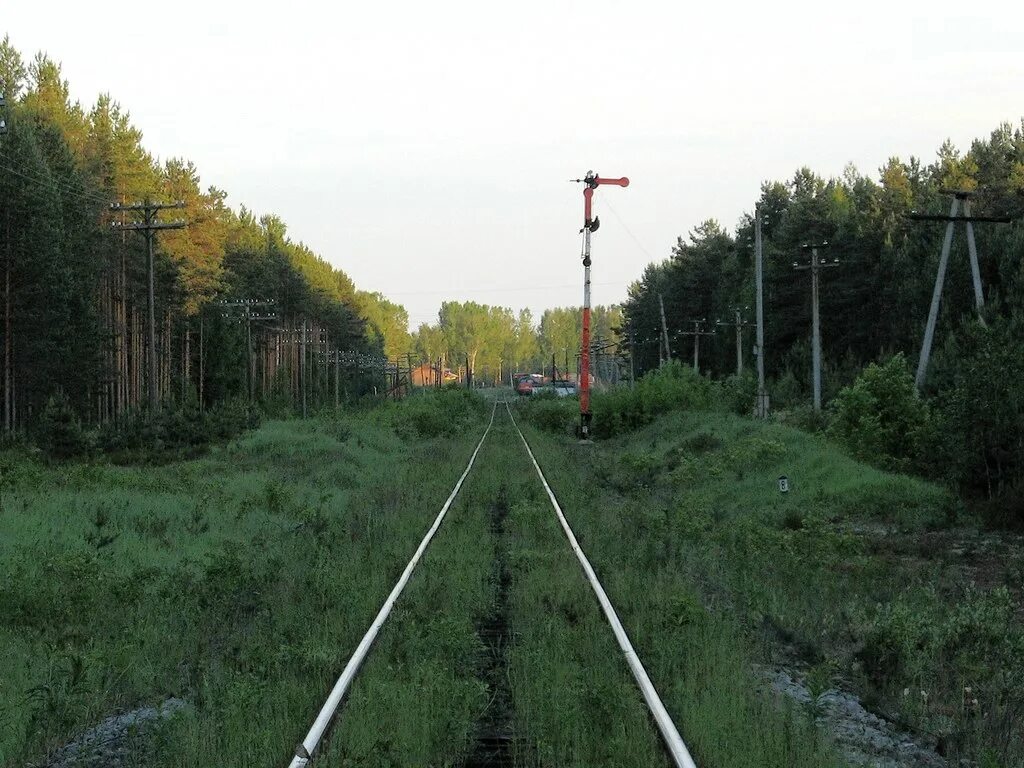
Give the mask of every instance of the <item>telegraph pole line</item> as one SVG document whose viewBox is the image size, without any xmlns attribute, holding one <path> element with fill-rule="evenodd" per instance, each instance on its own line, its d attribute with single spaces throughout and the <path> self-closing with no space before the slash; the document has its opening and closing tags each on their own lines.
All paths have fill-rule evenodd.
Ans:
<svg viewBox="0 0 1024 768">
<path fill-rule="evenodd" d="M 906 218 L 921 221 L 943 221 L 947 223 L 934 288 L 915 380 L 918 390 L 924 385 L 936 326 L 939 307 L 956 221 L 965 221 L 976 311 L 980 322 L 986 324 L 982 315 L 984 303 L 979 264 L 973 229 L 973 222 L 1002 223 L 1009 223 L 1013 220 L 1008 217 L 980 217 L 971 215 L 971 198 L 976 192 L 965 190 L 941 190 L 953 197 L 948 216 L 920 214 L 913 211 Z M 962 202 L 964 215 L 958 217 L 958 211 Z"/>
<path fill-rule="evenodd" d="M 234 310 L 241 310 L 241 320 L 246 323 L 247 374 L 248 394 L 250 403 L 254 400 L 254 382 L 255 378 L 253 360 L 252 327 L 252 321 L 268 321 L 277 319 L 277 315 L 269 310 L 276 306 L 276 300 L 270 299 L 259 299 L 245 298 L 233 300 L 222 300 L 215 303 L 222 308 L 222 316 L 226 318 L 231 317 Z"/>
<path fill-rule="evenodd" d="M 157 216 L 161 210 L 174 209 L 183 209 L 186 204 L 182 201 L 171 203 L 153 203 L 147 198 L 144 202 L 131 204 L 111 203 L 110 211 L 136 211 L 142 214 L 142 220 L 131 222 L 113 221 L 111 227 L 123 231 L 129 230 L 142 232 L 147 242 L 147 304 L 148 326 L 147 342 L 148 362 L 148 380 L 147 385 L 149 406 L 151 414 L 158 410 L 155 314 L 154 240 L 156 231 L 183 228 L 187 225 L 183 220 L 168 222 L 157 221 Z"/>
<path fill-rule="evenodd" d="M 307 418 L 307 321 L 303 319 L 301 332 L 300 365 L 302 411 L 303 419 Z"/>
<path fill-rule="evenodd" d="M 802 246 L 803 250 L 811 250 L 811 260 L 809 264 L 803 265 L 793 262 L 793 268 L 799 270 L 810 270 L 812 278 L 812 342 L 814 411 L 821 411 L 821 346 L 819 300 L 819 273 L 821 268 L 838 266 L 838 259 L 833 259 L 832 263 L 826 263 L 819 260 L 818 250 L 830 247 L 826 241 L 819 244 Z"/>
<path fill-rule="evenodd" d="M 744 309 L 749 309 L 749 307 L 735 307 L 734 310 L 735 317 L 734 322 L 724 322 L 720 320 L 716 322 L 716 326 L 734 326 L 736 335 L 736 346 L 737 376 L 741 376 L 743 371 L 743 359 L 742 336 L 743 328 L 748 327 L 753 324 L 744 320 L 742 314 Z"/>
<path fill-rule="evenodd" d="M 664 352 L 664 362 L 671 362 L 671 354 L 664 306 L 662 294 L 658 294 L 661 325 L 661 342 Z"/>
<path fill-rule="evenodd" d="M 715 331 L 707 331 L 703 329 L 707 319 L 692 320 L 694 328 L 692 331 L 680 331 L 677 335 L 694 337 L 694 349 L 693 370 L 699 374 L 699 353 L 700 335 L 710 336 L 715 335 Z"/>
<path fill-rule="evenodd" d="M 765 384 L 763 287 L 763 252 L 762 219 L 760 206 L 756 206 L 755 211 L 755 271 L 756 293 L 756 356 L 758 383 L 756 413 L 759 418 L 766 418 L 769 406 Z"/>
</svg>

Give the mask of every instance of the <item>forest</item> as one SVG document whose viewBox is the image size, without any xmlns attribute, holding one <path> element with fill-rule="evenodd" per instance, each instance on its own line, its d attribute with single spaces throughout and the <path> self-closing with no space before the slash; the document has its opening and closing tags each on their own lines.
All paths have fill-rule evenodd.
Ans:
<svg viewBox="0 0 1024 768">
<path fill-rule="evenodd" d="M 209 405 L 244 395 L 248 386 L 266 396 L 295 389 L 298 366 L 300 346 L 381 354 L 386 333 L 405 322 L 403 310 L 377 294 L 358 291 L 345 273 L 287 234 L 286 224 L 273 214 L 258 217 L 244 207 L 232 210 L 224 190 L 201 184 L 199 169 L 182 157 L 159 162 L 146 150 L 128 112 L 108 94 L 87 109 L 72 99 L 58 63 L 41 53 L 27 63 L 6 37 L 0 45 L 0 91 L 6 98 L 6 131 L 0 142 L 0 249 L 3 260 L 3 427 L 8 432 L 31 426 L 50 397 L 61 396 L 81 419 L 102 424 L 138 410 L 146 399 L 147 265 L 144 233 L 132 231 L 143 219 L 139 207 L 154 203 L 175 207 L 153 213 L 156 230 L 153 280 L 157 399 L 161 403 Z M 300 345 L 303 326 L 308 344 Z M 178 219 L 187 226 L 170 229 Z"/>
<path fill-rule="evenodd" d="M 7 132 L 0 140 L 0 255 L 3 259 L 3 429 L 10 433 L 34 426 L 48 401 L 56 395 L 84 422 L 103 424 L 137 412 L 147 404 L 147 263 L 145 234 L 136 230 L 147 202 L 175 206 L 155 213 L 155 231 L 154 300 L 157 402 L 167 407 L 210 406 L 241 397 L 292 408 L 298 397 L 305 356 L 312 400 L 329 402 L 331 372 L 323 370 L 338 354 L 360 363 L 345 372 L 345 396 L 358 397 L 380 381 L 387 361 L 403 365 L 430 361 L 463 373 L 467 363 L 480 382 L 506 380 L 510 371 L 550 369 L 552 358 L 575 371 L 580 322 L 577 308 L 550 309 L 535 323 L 530 311 L 465 302 L 444 302 L 435 324 L 423 324 L 410 335 L 406 310 L 379 293 L 358 290 L 346 273 L 300 241 L 292 240 L 281 218 L 229 206 L 227 191 L 203 184 L 196 166 L 182 157 L 158 161 L 147 150 L 127 111 L 110 95 L 102 95 L 90 109 L 73 100 L 59 64 L 44 53 L 26 61 L 6 37 L 0 45 L 0 94 L 5 95 Z M 610 341 L 621 321 L 614 306 L 595 312 L 596 333 Z"/>
<path fill-rule="evenodd" d="M 410 330 L 406 310 L 379 293 L 359 290 L 342 269 L 290 235 L 280 217 L 229 206 L 226 191 L 202 183 L 198 169 L 185 158 L 155 159 L 125 109 L 108 94 L 87 109 L 73 99 L 59 64 L 43 53 L 27 62 L 6 37 L 0 47 L 0 90 L 5 96 L 6 133 L 0 139 L 0 255 L 2 259 L 3 427 L 7 433 L 31 430 L 54 397 L 80 422 L 99 425 L 144 413 L 149 379 L 154 378 L 156 402 L 170 410 L 247 400 L 291 410 L 307 388 L 314 405 L 328 405 L 341 375 L 346 400 L 375 391 L 389 365 L 438 364 L 480 383 L 502 383 L 514 371 L 577 372 L 579 308 L 551 308 L 536 319 L 530 311 L 457 300 L 442 303 L 436 322 Z M 881 454 L 890 465 L 952 479 L 976 497 L 994 500 L 1015 519 L 1024 473 L 1024 351 L 1021 347 L 1024 299 L 1024 125 L 1004 124 L 963 152 L 947 141 L 932 162 L 891 157 L 872 178 L 851 166 L 834 179 L 801 167 L 790 180 L 765 182 L 754 205 L 764 226 L 765 367 L 772 410 L 847 439 L 862 456 Z M 754 212 L 730 231 L 714 219 L 702 222 L 632 284 L 625 305 L 596 308 L 594 337 L 621 382 L 676 358 L 689 362 L 700 343 L 699 370 L 712 377 L 728 377 L 745 361 L 747 383 L 753 367 Z M 963 224 L 955 228 L 931 363 L 920 394 L 906 382 L 920 351 L 945 226 L 910 218 L 909 213 L 945 214 L 952 189 L 973 192 L 974 216 L 1007 217 L 1013 222 L 975 225 L 985 306 L 976 313 Z M 807 261 L 806 244 L 826 244 L 830 267 L 822 272 L 820 301 L 824 357 L 824 414 L 805 413 L 810 397 L 810 279 L 795 263 Z M 147 256 L 143 206 L 156 202 L 175 206 L 154 212 L 154 274 L 155 377 L 147 374 Z M 864 426 L 879 415 L 863 399 L 889 404 L 888 428 Z M 735 342 L 737 321 L 741 322 L 739 361 Z"/>
<path fill-rule="evenodd" d="M 953 481 L 972 496 L 993 502 L 993 515 L 1008 520 L 1024 520 L 1024 247 L 1024 125 L 1003 124 L 962 153 L 947 140 L 932 163 L 892 157 L 879 169 L 877 181 L 850 166 L 837 178 L 824 178 L 803 167 L 789 180 L 765 182 L 753 207 L 732 233 L 715 220 L 707 220 L 677 241 L 668 259 L 648 266 L 623 305 L 624 331 L 635 337 L 638 373 L 658 367 L 665 356 L 659 302 L 664 306 L 671 356 L 691 363 L 694 321 L 713 336 L 700 337 L 700 372 L 718 378 L 736 374 L 735 327 L 716 327 L 716 322 L 754 321 L 754 210 L 760 213 L 763 228 L 765 340 L 764 361 L 771 408 L 847 442 L 861 458 Z M 975 309 L 964 223 L 955 225 L 928 376 L 918 393 L 911 373 L 920 353 L 946 227 L 943 223 L 910 219 L 910 213 L 946 215 L 953 189 L 972 192 L 973 216 L 1012 219 L 1011 223 L 974 224 L 985 303 L 980 314 Z M 804 246 L 826 243 L 821 255 L 835 268 L 821 270 L 820 302 L 825 413 L 809 413 L 811 393 L 811 278 L 796 267 L 810 258 Z M 743 326 L 744 357 L 753 368 L 754 328 Z"/>
</svg>

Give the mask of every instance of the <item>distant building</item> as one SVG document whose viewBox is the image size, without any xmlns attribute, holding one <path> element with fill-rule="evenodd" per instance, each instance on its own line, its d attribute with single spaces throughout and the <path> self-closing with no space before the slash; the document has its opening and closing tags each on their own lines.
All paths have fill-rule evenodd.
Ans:
<svg viewBox="0 0 1024 768">
<path fill-rule="evenodd" d="M 424 387 L 437 386 L 453 382 L 459 380 L 459 376 L 447 368 L 440 368 L 436 365 L 425 363 L 412 369 L 412 382 L 413 386 Z"/>
</svg>

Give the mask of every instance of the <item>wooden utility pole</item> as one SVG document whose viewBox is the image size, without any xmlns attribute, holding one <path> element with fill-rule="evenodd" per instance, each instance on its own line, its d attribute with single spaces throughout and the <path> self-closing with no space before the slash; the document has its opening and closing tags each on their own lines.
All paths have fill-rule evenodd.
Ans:
<svg viewBox="0 0 1024 768">
<path fill-rule="evenodd" d="M 920 214 L 911 211 L 907 218 L 920 221 L 943 221 L 947 223 L 923 342 L 915 379 L 918 390 L 924 385 L 937 321 L 938 312 L 956 221 L 965 221 L 976 311 L 980 322 L 984 325 L 982 313 L 984 306 L 984 298 L 973 226 L 973 222 L 1002 223 L 1010 223 L 1012 219 L 1005 217 L 979 217 L 971 215 L 971 198 L 976 192 L 965 190 L 941 190 L 953 197 L 948 216 Z M 963 215 L 958 217 L 958 208 L 963 203 Z"/>
<path fill-rule="evenodd" d="M 307 418 L 308 409 L 307 406 L 307 362 L 306 358 L 307 346 L 307 322 L 304 318 L 302 325 L 300 355 L 300 367 L 302 414 L 303 419 Z"/>
<path fill-rule="evenodd" d="M 147 344 L 147 369 L 148 375 L 147 388 L 150 413 L 155 414 L 159 406 L 158 395 L 155 317 L 155 290 L 154 241 L 155 233 L 160 230 L 185 228 L 186 224 L 181 220 L 162 222 L 157 220 L 157 215 L 161 210 L 172 209 L 182 209 L 186 206 L 183 201 L 161 204 L 152 202 L 147 199 L 141 203 L 128 204 L 114 203 L 110 205 L 110 211 L 137 211 L 142 213 L 142 220 L 131 222 L 114 221 L 110 224 L 116 229 L 143 232 L 147 245 L 147 319 L 148 323 Z"/>
<path fill-rule="evenodd" d="M 629 344 L 630 366 L 630 389 L 634 388 L 635 384 L 635 334 L 632 328 L 629 329 Z"/>
<path fill-rule="evenodd" d="M 819 244 L 802 246 L 803 250 L 811 250 L 811 260 L 809 264 L 802 265 L 794 262 L 793 267 L 798 270 L 810 270 L 812 278 L 812 335 L 813 399 L 815 411 L 821 411 L 821 345 L 819 299 L 819 273 L 822 268 L 838 266 L 839 260 L 835 259 L 830 263 L 820 262 L 817 250 L 830 247 L 827 241 Z"/>
<path fill-rule="evenodd" d="M 742 314 L 744 309 L 750 309 L 747 307 L 741 308 L 735 306 L 734 311 L 735 318 L 733 322 L 724 322 L 720 320 L 716 322 L 716 326 L 731 326 L 735 327 L 736 341 L 736 372 L 737 376 L 742 376 L 743 368 L 743 357 L 742 336 L 743 328 L 748 327 L 752 324 L 744 320 Z"/>
<path fill-rule="evenodd" d="M 200 316 L 199 360 L 199 380 L 198 384 L 199 394 L 199 407 L 201 411 L 205 408 L 204 392 L 205 382 L 205 366 L 204 362 L 205 358 L 204 340 L 204 320 L 201 314 Z"/>
<path fill-rule="evenodd" d="M 268 321 L 277 319 L 277 314 L 269 310 L 277 305 L 274 299 L 263 299 L 244 298 L 232 300 L 222 300 L 215 303 L 222 308 L 222 317 L 229 318 L 234 317 L 234 311 L 241 310 L 241 315 L 237 318 L 245 323 L 246 327 L 247 377 L 248 398 L 251 403 L 254 399 L 255 376 L 252 331 L 252 322 L 257 321 Z"/>
<path fill-rule="evenodd" d="M 692 320 L 693 326 L 693 331 L 682 331 L 677 335 L 690 336 L 694 336 L 694 347 L 693 370 L 699 374 L 699 340 L 702 335 L 710 336 L 715 335 L 715 331 L 708 331 L 704 330 L 706 319 Z"/>
<path fill-rule="evenodd" d="M 763 286 L 763 250 L 762 227 L 762 215 L 759 206 L 755 208 L 755 271 L 756 293 L 756 355 L 758 382 L 756 414 L 759 418 L 766 418 L 769 410 L 768 396 L 765 385 Z"/>
<path fill-rule="evenodd" d="M 663 299 L 662 295 L 659 293 L 658 297 L 659 301 L 660 316 L 661 322 L 661 341 L 664 351 L 664 362 L 671 362 L 671 353 L 665 313 Z"/>
</svg>

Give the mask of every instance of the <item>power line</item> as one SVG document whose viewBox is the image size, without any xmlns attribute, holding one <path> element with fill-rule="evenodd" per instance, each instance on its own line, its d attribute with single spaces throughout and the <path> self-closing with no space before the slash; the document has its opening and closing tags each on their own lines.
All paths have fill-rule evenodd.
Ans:
<svg viewBox="0 0 1024 768">
<path fill-rule="evenodd" d="M 505 287 L 470 288 L 452 287 L 419 291 L 389 291 L 387 296 L 444 295 L 460 292 L 472 292 L 476 293 L 487 292 L 517 292 L 537 290 L 550 290 L 572 288 L 579 288 L 574 284 L 563 284 L 561 285 L 535 286 Z M 610 281 L 606 282 L 592 282 L 591 284 L 600 286 L 621 285 L 621 281 Z"/>
<path fill-rule="evenodd" d="M 13 175 L 35 184 L 49 191 L 51 187 L 55 187 L 58 191 L 66 192 L 70 196 L 93 202 L 105 207 L 108 203 L 107 199 L 73 187 L 52 177 L 48 179 L 23 172 L 6 164 L 0 163 L 0 169 L 5 173 Z"/>
<path fill-rule="evenodd" d="M 635 235 L 622 218 L 606 199 L 602 202 L 616 218 L 627 234 L 647 257 L 653 261 L 657 260 L 644 246 L 641 242 Z"/>
<path fill-rule="evenodd" d="M 113 203 L 108 207 L 112 211 L 133 211 L 142 213 L 143 219 L 130 222 L 113 221 L 110 225 L 115 229 L 137 231 L 143 233 L 147 243 L 147 255 L 148 289 L 147 293 L 148 313 L 148 396 L 151 415 L 155 413 L 158 407 L 156 374 L 157 370 L 156 355 L 155 319 L 154 254 L 153 245 L 155 233 L 160 230 L 185 228 L 185 221 L 160 222 L 156 219 L 160 210 L 185 208 L 185 204 L 181 201 L 166 204 L 152 203 L 148 199 L 142 203 L 126 204 Z"/>
</svg>

